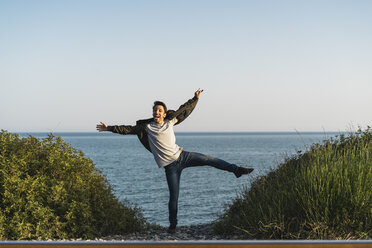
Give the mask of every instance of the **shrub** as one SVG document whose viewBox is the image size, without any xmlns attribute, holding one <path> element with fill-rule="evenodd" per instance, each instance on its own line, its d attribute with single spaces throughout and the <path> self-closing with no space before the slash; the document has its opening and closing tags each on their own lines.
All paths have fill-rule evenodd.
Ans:
<svg viewBox="0 0 372 248">
<path fill-rule="evenodd" d="M 107 181 L 100 171 L 96 169 L 92 161 L 84 156 L 83 152 L 75 149 L 58 137 L 49 134 L 47 138 L 40 140 L 32 136 L 22 138 L 22 137 L 2 130 L 0 134 L 0 239 L 56 239 L 79 238 L 87 239 L 105 235 L 132 232 L 140 230 L 145 222 L 139 209 L 120 202 L 113 194 Z"/>
<path fill-rule="evenodd" d="M 336 136 L 336 139 L 325 140 L 322 144 L 314 144 L 304 153 L 300 152 L 295 156 L 288 158 L 275 170 L 255 181 L 252 185 L 250 190 L 244 190 L 241 195 L 237 197 L 225 212 L 217 221 L 214 227 L 217 234 L 232 235 L 238 235 L 242 238 L 269 239 L 366 239 L 371 237 L 372 223 L 372 135 L 369 127 L 364 133 L 360 130 L 353 134 Z"/>
</svg>

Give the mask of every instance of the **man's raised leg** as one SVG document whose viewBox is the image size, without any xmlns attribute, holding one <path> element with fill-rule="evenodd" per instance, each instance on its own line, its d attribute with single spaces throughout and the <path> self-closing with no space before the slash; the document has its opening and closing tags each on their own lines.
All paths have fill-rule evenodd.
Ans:
<svg viewBox="0 0 372 248">
<path fill-rule="evenodd" d="M 183 151 L 184 155 L 184 161 L 182 161 L 182 164 L 184 164 L 184 167 L 202 166 L 207 165 L 212 166 L 219 169 L 224 170 L 231 172 L 233 172 L 237 178 L 238 178 L 244 174 L 248 174 L 252 172 L 254 168 L 246 168 L 238 166 L 234 164 L 231 164 L 221 159 L 199 153 L 193 152 L 189 152 Z"/>
</svg>

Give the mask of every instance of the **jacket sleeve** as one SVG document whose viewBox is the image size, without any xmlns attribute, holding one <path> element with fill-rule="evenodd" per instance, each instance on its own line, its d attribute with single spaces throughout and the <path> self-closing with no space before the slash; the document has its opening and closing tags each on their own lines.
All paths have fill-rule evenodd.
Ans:
<svg viewBox="0 0 372 248">
<path fill-rule="evenodd" d="M 137 126 L 123 125 L 116 125 L 112 126 L 108 126 L 108 131 L 112 131 L 111 132 L 125 135 L 130 134 L 137 134 Z"/>
<path fill-rule="evenodd" d="M 173 110 L 168 110 L 167 113 L 167 119 L 170 119 L 177 118 L 177 123 L 174 125 L 178 125 L 179 124 L 189 116 L 194 109 L 197 104 L 198 100 L 197 96 L 192 98 L 185 103 L 179 107 L 179 109 L 175 111 Z"/>
</svg>

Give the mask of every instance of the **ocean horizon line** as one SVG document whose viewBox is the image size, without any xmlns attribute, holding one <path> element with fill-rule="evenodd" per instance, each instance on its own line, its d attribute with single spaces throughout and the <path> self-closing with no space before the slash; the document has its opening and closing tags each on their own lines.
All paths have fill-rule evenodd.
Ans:
<svg viewBox="0 0 372 248">
<path fill-rule="evenodd" d="M 286 134 L 294 134 L 298 135 L 305 134 L 322 134 L 326 135 L 330 134 L 334 135 L 335 134 L 341 134 L 350 133 L 350 131 L 180 131 L 174 133 L 177 135 L 250 135 L 248 134 L 255 135 L 259 134 L 264 135 L 272 135 L 279 134 L 277 135 Z M 17 131 L 11 133 L 22 134 L 31 134 L 29 135 L 38 134 L 44 134 L 65 135 L 69 134 L 74 135 L 80 134 L 85 135 L 91 135 L 95 134 L 100 135 L 118 135 L 111 132 L 77 131 L 60 131 L 56 132 L 46 131 Z"/>
</svg>

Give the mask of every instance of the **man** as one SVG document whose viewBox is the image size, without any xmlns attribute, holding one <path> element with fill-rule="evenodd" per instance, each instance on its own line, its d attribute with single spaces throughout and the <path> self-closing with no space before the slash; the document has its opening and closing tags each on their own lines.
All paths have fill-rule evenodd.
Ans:
<svg viewBox="0 0 372 248">
<path fill-rule="evenodd" d="M 223 160 L 197 153 L 184 151 L 183 148 L 178 146 L 175 142 L 176 141 L 173 126 L 179 124 L 190 115 L 196 105 L 203 90 L 198 89 L 195 93 L 193 98 L 189 100 L 176 111 L 168 110 L 165 104 L 159 101 L 154 102 L 153 111 L 153 118 L 137 121 L 135 126 L 122 125 L 120 126 L 109 126 L 102 122 L 96 126 L 98 131 L 109 131 L 121 134 L 136 134 L 143 145 L 152 153 L 159 168 L 165 168 L 166 177 L 170 194 L 169 205 L 169 217 L 170 225 L 168 229 L 168 233 L 174 233 L 177 225 L 177 218 L 178 202 L 180 179 L 181 173 L 183 169 L 189 167 L 207 165 L 234 173 L 237 178 L 245 174 L 251 173 L 254 169 L 241 167 L 231 164 Z"/>
</svg>

